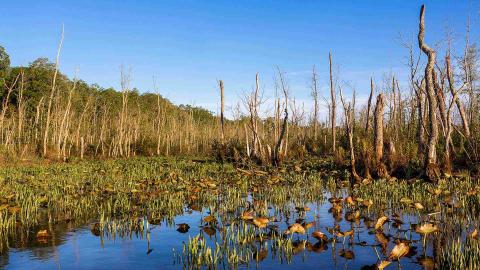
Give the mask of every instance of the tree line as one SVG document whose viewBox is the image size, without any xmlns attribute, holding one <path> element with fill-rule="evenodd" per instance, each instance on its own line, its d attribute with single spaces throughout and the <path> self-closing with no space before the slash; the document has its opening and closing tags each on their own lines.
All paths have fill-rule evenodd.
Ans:
<svg viewBox="0 0 480 270">
<path fill-rule="evenodd" d="M 105 89 L 97 85 L 89 85 L 85 82 L 76 78 L 70 79 L 58 71 L 58 64 L 49 62 L 47 58 L 38 58 L 25 67 L 10 67 L 9 55 L 0 46 L 0 82 L 2 86 L 0 97 L 2 101 L 0 115 L 0 133 L 1 151 L 4 161 L 35 158 L 44 158 L 67 161 L 73 157 L 128 157 L 138 155 L 162 155 L 191 154 L 206 151 L 210 148 L 211 140 L 215 135 L 216 118 L 205 109 L 186 105 L 176 106 L 156 92 L 140 94 L 138 90 L 130 87 L 129 72 L 121 71 L 121 90 L 110 88 Z"/>
</svg>

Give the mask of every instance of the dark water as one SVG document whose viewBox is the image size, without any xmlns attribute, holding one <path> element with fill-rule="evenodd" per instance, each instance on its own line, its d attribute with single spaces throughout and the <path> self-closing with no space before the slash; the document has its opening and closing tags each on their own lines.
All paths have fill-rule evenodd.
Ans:
<svg viewBox="0 0 480 270">
<path fill-rule="evenodd" d="M 174 224 L 185 223 L 191 225 L 188 233 L 180 233 L 173 224 L 167 225 L 165 221 L 158 225 L 149 225 L 148 231 L 121 237 L 96 236 L 90 231 L 91 223 L 76 228 L 71 225 L 59 225 L 52 229 L 52 238 L 44 242 L 37 240 L 33 232 L 27 243 L 11 243 L 9 251 L 0 256 L 0 268 L 5 269 L 181 269 L 185 267 L 175 259 L 174 253 L 182 253 L 182 244 L 191 237 L 201 234 L 211 243 L 219 239 L 220 233 L 209 236 L 200 226 L 203 217 L 209 214 L 205 208 L 202 212 L 194 211 L 174 218 Z M 400 231 L 389 224 L 384 225 L 384 234 L 389 237 L 389 242 L 384 255 L 372 230 L 366 228 L 363 220 L 353 223 L 346 221 L 343 212 L 341 221 L 335 221 L 329 210 L 331 204 L 327 201 L 321 205 L 307 204 L 312 209 L 306 212 L 305 220 L 317 222 L 305 235 L 293 235 L 293 240 L 307 240 L 311 248 L 317 241 L 311 235 L 312 231 L 319 230 L 332 237 L 327 231 L 325 227 L 332 227 L 335 223 L 340 225 L 342 231 L 355 229 L 354 237 L 346 239 L 345 245 L 342 238 L 338 238 L 336 244 L 329 243 L 318 249 L 309 248 L 299 249 L 289 262 L 274 256 L 268 243 L 262 245 L 267 251 L 266 257 L 260 261 L 253 260 L 247 264 L 239 264 L 238 269 L 375 269 L 374 265 L 379 261 L 374 248 L 384 260 L 394 245 L 394 237 L 406 238 L 415 241 L 412 245 L 416 252 L 408 257 L 404 257 L 399 262 L 394 262 L 385 269 L 432 269 L 422 267 L 418 262 L 423 255 L 421 236 L 410 230 Z M 300 215 L 292 210 L 291 217 L 288 221 L 283 217 L 273 224 L 279 225 L 279 231 L 283 231 Z M 403 229 L 408 229 L 410 222 L 415 223 L 417 218 L 409 216 L 403 216 Z M 427 244 L 426 256 L 433 256 L 433 238 L 431 235 Z M 342 249 L 352 251 L 355 258 L 347 259 L 341 256 Z M 218 269 L 229 268 L 228 265 L 220 265 Z M 261 245 L 256 243 L 257 248 Z"/>
</svg>

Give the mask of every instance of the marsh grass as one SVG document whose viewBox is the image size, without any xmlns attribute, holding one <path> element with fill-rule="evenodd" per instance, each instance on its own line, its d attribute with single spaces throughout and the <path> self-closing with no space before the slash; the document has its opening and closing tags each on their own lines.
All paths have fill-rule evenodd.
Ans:
<svg viewBox="0 0 480 270">
<path fill-rule="evenodd" d="M 449 246 L 440 253 L 439 260 L 439 269 L 459 269 L 472 270 L 480 268 L 480 242 L 475 239 L 467 239 L 465 242 L 458 239 L 451 242 Z"/>
<path fill-rule="evenodd" d="M 139 238 L 150 242 L 150 231 L 159 224 L 175 228 L 175 217 L 194 212 L 200 213 L 202 217 L 197 224 L 188 224 L 200 228 L 198 235 L 190 235 L 181 249 L 173 252 L 174 263 L 188 269 L 209 268 L 236 268 L 240 265 L 255 265 L 268 258 L 283 263 L 292 263 L 294 256 L 311 252 L 323 252 L 330 246 L 335 262 L 339 257 L 348 261 L 354 258 L 353 247 L 373 249 L 380 260 L 386 260 L 393 241 L 407 241 L 415 252 L 422 253 L 424 258 L 434 249 L 436 265 L 472 265 L 472 261 L 462 255 L 478 256 L 479 247 L 475 240 L 462 241 L 479 223 L 479 185 L 470 178 L 458 176 L 442 180 L 437 186 L 414 180 L 375 181 L 370 184 L 349 190 L 342 179 L 347 179 L 348 171 L 334 169 L 329 161 L 286 164 L 278 169 L 251 167 L 236 169 L 230 164 L 191 161 L 184 159 L 136 158 L 127 160 L 110 160 L 28 167 L 6 168 L 0 170 L 0 223 L 1 251 L 6 253 L 11 246 L 28 246 L 33 241 L 55 241 L 55 226 L 66 223 L 71 229 L 88 224 L 93 235 L 100 237 L 101 243 L 107 240 Z M 416 225 L 425 223 L 436 224 L 440 231 L 423 237 L 415 231 Z M 324 227 L 318 224 L 319 208 L 328 204 L 332 223 Z M 243 213 L 250 211 L 256 217 L 268 218 L 268 224 L 261 228 L 250 220 L 241 218 Z M 327 234 L 328 242 L 318 242 L 310 235 L 315 229 Z M 306 233 L 287 233 L 287 226 L 296 223 L 305 228 Z M 380 231 L 373 228 L 376 220 L 385 215 L 389 218 Z M 34 239 L 39 230 L 47 230 L 52 239 Z M 426 259 L 418 259 L 418 263 L 424 263 Z"/>
</svg>

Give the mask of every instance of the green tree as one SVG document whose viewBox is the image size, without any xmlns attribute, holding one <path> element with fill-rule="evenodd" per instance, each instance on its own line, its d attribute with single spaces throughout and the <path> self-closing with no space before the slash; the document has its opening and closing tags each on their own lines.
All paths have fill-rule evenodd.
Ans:
<svg viewBox="0 0 480 270">
<path fill-rule="evenodd" d="M 8 73 L 8 71 L 10 67 L 10 58 L 4 47 L 0 46 L 0 78 L 4 78 Z"/>
<path fill-rule="evenodd" d="M 43 57 L 39 57 L 28 65 L 32 68 L 41 68 L 50 70 L 54 70 L 55 68 L 55 64 L 50 62 L 48 58 Z"/>
</svg>

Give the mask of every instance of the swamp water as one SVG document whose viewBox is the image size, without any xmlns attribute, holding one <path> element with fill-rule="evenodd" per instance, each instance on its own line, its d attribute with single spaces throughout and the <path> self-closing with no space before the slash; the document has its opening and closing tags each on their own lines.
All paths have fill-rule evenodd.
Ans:
<svg viewBox="0 0 480 270">
<path fill-rule="evenodd" d="M 25 181 L 38 186 L 40 192 L 15 191 L 15 202 L 7 201 L 8 209 L 3 212 L 2 251 L 0 255 L 0 269 L 197 269 L 375 269 L 385 260 L 386 269 L 440 269 L 441 254 L 457 239 L 466 239 L 478 222 L 478 195 L 472 192 L 472 183 L 458 180 L 452 185 L 442 187 L 392 182 L 374 183 L 350 192 L 340 184 L 341 172 L 296 165 L 277 173 L 250 170 L 239 170 L 214 164 L 199 164 L 186 161 L 174 163 L 156 160 L 142 160 L 136 164 L 113 162 L 106 164 L 86 164 L 83 168 L 60 167 L 32 172 L 31 170 L 4 172 L 3 198 L 13 192 L 8 188 L 28 185 Z M 398 261 L 392 254 L 392 250 L 403 243 L 409 247 Z M 438 231 L 423 235 L 420 225 L 432 224 Z M 22 219 L 27 213 L 32 221 L 28 227 Z M 45 183 L 45 178 L 51 178 L 60 184 Z M 28 198 L 36 202 L 27 211 Z M 34 175 L 35 179 L 20 181 L 28 175 Z M 11 217 L 15 217 L 16 225 L 8 225 Z M 458 195 L 468 189 L 471 195 Z M 20 208 L 16 214 L 12 207 Z"/>
</svg>

